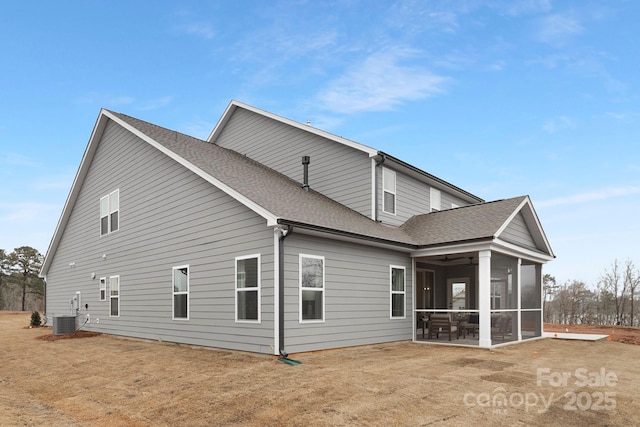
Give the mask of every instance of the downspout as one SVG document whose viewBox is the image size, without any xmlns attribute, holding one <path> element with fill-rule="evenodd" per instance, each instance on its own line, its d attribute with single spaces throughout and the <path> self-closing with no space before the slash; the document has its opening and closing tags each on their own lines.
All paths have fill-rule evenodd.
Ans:
<svg viewBox="0 0 640 427">
<path fill-rule="evenodd" d="M 374 198 L 373 196 L 374 202 L 374 221 L 378 221 L 378 196 L 377 183 L 375 179 L 377 175 L 377 168 L 382 165 L 386 161 L 386 157 L 383 153 L 379 153 L 376 157 L 377 157 L 374 170 Z"/>
<path fill-rule="evenodd" d="M 278 228 L 279 232 L 278 245 L 278 324 L 279 332 L 278 353 L 282 356 L 286 358 L 288 355 L 285 350 L 285 342 L 284 311 L 284 291 L 285 287 L 284 276 L 284 239 L 293 232 L 293 227 L 287 224 L 286 229 L 282 228 Z"/>
</svg>

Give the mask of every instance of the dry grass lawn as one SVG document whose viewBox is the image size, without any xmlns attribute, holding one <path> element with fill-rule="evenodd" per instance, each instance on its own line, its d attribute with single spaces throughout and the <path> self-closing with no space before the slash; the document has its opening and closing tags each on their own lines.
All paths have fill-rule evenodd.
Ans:
<svg viewBox="0 0 640 427">
<path fill-rule="evenodd" d="M 604 340 L 596 342 L 568 341 L 545 339 L 491 350 L 459 348 L 403 342 L 323 352 L 292 355 L 303 363 L 298 366 L 287 365 L 271 356 L 104 336 L 48 341 L 39 338 L 52 333 L 50 328 L 27 329 L 30 313 L 0 313 L 0 425 L 95 426 L 258 425 L 262 426 L 367 425 L 469 425 L 640 425 L 640 346 Z"/>
</svg>

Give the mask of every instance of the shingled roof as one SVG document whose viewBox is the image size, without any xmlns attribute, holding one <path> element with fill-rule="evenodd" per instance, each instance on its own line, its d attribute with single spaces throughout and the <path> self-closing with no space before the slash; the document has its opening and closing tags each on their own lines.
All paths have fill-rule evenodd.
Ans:
<svg viewBox="0 0 640 427">
<path fill-rule="evenodd" d="M 443 211 L 414 216 L 404 223 L 400 228 L 413 237 L 420 246 L 429 246 L 452 243 L 488 239 L 494 238 L 506 222 L 528 197 L 522 196 L 513 198 L 478 204 L 465 206 Z"/>
<path fill-rule="evenodd" d="M 280 222 L 312 226 L 329 231 L 335 231 L 407 246 L 415 246 L 414 239 L 402 229 L 381 224 L 313 190 L 305 191 L 298 182 L 284 175 L 232 150 L 122 114 L 109 111 L 110 114 L 123 121 L 195 166 L 249 199 L 277 217 Z"/>
<path fill-rule="evenodd" d="M 323 231 L 370 239 L 415 249 L 438 245 L 481 240 L 493 240 L 528 196 L 519 197 L 465 206 L 453 209 L 414 216 L 400 227 L 388 226 L 375 221 L 313 190 L 305 191 L 298 182 L 268 167 L 232 150 L 119 113 L 108 111 L 111 116 L 132 127 L 194 166 L 258 205 L 277 218 L 277 223 L 294 224 Z"/>
<path fill-rule="evenodd" d="M 414 216 L 400 227 L 381 224 L 313 190 L 305 191 L 298 182 L 243 155 L 215 144 L 174 131 L 116 112 L 102 109 L 91 137 L 45 258 L 41 274 L 46 274 L 89 168 L 107 122 L 111 120 L 149 143 L 267 219 L 269 224 L 288 224 L 321 232 L 325 232 L 399 247 L 409 251 L 434 246 L 481 240 L 494 240 L 520 208 L 528 204 L 528 219 L 537 223 L 538 239 L 545 248 L 544 253 L 553 256 L 527 196 L 465 206 L 449 210 Z"/>
</svg>

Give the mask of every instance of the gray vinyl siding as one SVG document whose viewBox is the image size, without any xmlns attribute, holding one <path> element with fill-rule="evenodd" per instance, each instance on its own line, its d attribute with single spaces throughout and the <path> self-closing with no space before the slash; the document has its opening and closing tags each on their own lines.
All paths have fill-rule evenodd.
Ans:
<svg viewBox="0 0 640 427">
<path fill-rule="evenodd" d="M 366 153 L 249 111 L 238 107 L 215 142 L 220 146 L 234 150 L 251 158 L 301 183 L 303 179 L 302 156 L 310 156 L 309 175 L 309 183 L 311 188 L 366 216 L 371 216 L 371 161 Z"/>
<path fill-rule="evenodd" d="M 79 290 L 82 294 L 82 307 L 79 323 L 90 313 L 92 321 L 82 329 L 119 335 L 199 345 L 269 353 L 274 342 L 273 287 L 273 233 L 264 219 L 173 160 L 110 121 L 94 158 L 47 275 L 47 316 L 70 314 L 69 300 Z M 235 323 L 235 256 L 261 254 L 261 324 Z M 172 266 L 189 265 L 189 320 L 172 320 Z M 120 231 L 100 237 L 99 218 L 99 198 L 116 189 L 120 190 Z M 109 290 L 107 285 L 107 301 L 99 301 L 99 278 L 120 275 L 120 317 L 109 317 Z"/>
<path fill-rule="evenodd" d="M 467 205 L 468 203 L 456 197 L 449 193 L 442 191 L 441 194 L 441 210 L 445 210 L 453 208 L 453 204 L 459 207 Z"/>
<path fill-rule="evenodd" d="M 402 224 L 415 215 L 425 214 L 430 212 L 430 185 L 402 173 L 396 170 L 396 211 L 395 215 L 389 214 L 383 211 L 382 167 L 378 167 L 376 171 L 377 189 L 378 220 L 386 224 L 398 226 Z M 453 202 L 460 206 L 468 204 L 452 195 L 441 190 L 441 210 L 450 209 Z"/>
<path fill-rule="evenodd" d="M 499 237 L 504 240 L 529 249 L 538 249 L 521 213 L 518 213 L 504 230 Z"/>
<path fill-rule="evenodd" d="M 294 233 L 285 239 L 285 347 L 288 352 L 299 352 L 404 340 L 410 340 L 412 336 L 412 280 L 411 259 L 408 254 L 350 243 L 307 236 L 298 233 Z M 321 323 L 299 323 L 299 258 L 300 254 L 323 256 L 325 260 L 325 320 Z M 390 319 L 390 265 L 404 266 L 406 274 L 405 294 L 406 302 L 405 319 Z"/>
</svg>

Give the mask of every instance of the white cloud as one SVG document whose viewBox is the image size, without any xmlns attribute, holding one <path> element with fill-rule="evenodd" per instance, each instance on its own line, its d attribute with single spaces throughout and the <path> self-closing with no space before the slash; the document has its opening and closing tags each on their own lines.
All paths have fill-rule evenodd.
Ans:
<svg viewBox="0 0 640 427">
<path fill-rule="evenodd" d="M 580 34 L 585 30 L 581 24 L 577 19 L 565 15 L 557 14 L 544 17 L 540 20 L 538 30 L 537 36 L 540 41 L 553 44 L 562 43 L 569 38 Z"/>
<path fill-rule="evenodd" d="M 605 117 L 613 119 L 619 121 L 627 123 L 633 122 L 640 119 L 640 113 L 634 112 L 605 112 Z"/>
<path fill-rule="evenodd" d="M 401 29 L 404 35 L 416 35 L 430 30 L 448 33 L 455 33 L 459 30 L 458 17 L 459 12 L 465 13 L 465 5 L 460 2 L 437 4 L 434 2 L 427 2 L 420 0 L 408 0 L 397 2 L 388 9 L 387 23 L 393 28 Z"/>
<path fill-rule="evenodd" d="M 59 213 L 60 206 L 56 204 L 52 204 L 33 202 L 22 202 L 18 203 L 10 203 L 0 204 L 0 209 L 2 213 L 0 216 L 0 220 L 5 223 L 18 223 L 26 224 L 41 219 L 46 214 L 55 213 Z"/>
<path fill-rule="evenodd" d="M 515 16 L 545 12 L 551 11 L 551 4 L 550 0 L 508 0 L 504 6 L 507 14 Z"/>
<path fill-rule="evenodd" d="M 172 97 L 170 96 L 166 96 L 164 97 L 158 98 L 147 101 L 140 106 L 139 109 L 144 111 L 153 110 L 163 107 L 167 105 L 172 101 Z"/>
<path fill-rule="evenodd" d="M 565 130 L 574 129 L 576 126 L 574 122 L 571 118 L 564 116 L 559 117 L 548 120 L 543 124 L 542 129 L 547 132 L 552 134 L 561 131 Z"/>
<path fill-rule="evenodd" d="M 180 126 L 180 130 L 184 133 L 191 136 L 204 140 L 206 140 L 212 131 L 216 123 L 205 120 L 199 119 L 195 119 L 191 121 L 184 123 Z"/>
<path fill-rule="evenodd" d="M 208 40 L 214 38 L 216 34 L 211 24 L 204 22 L 193 22 L 184 25 L 180 27 L 180 30 L 190 35 L 193 35 Z"/>
<path fill-rule="evenodd" d="M 329 83 L 328 87 L 317 96 L 325 109 L 342 113 L 352 113 L 366 111 L 381 111 L 390 110 L 405 101 L 423 99 L 444 92 L 446 86 L 449 82 L 450 78 L 433 74 L 423 67 L 412 65 L 403 65 L 402 61 L 412 56 L 412 52 L 399 50 L 373 53 L 361 63 L 354 66 L 343 76 Z"/>
<path fill-rule="evenodd" d="M 595 191 L 576 194 L 558 198 L 541 201 L 536 203 L 536 207 L 551 207 L 565 205 L 572 205 L 595 201 L 640 194 L 640 187 L 636 186 L 627 186 L 623 187 L 615 187 L 605 188 Z"/>
<path fill-rule="evenodd" d="M 28 167 L 32 168 L 34 167 L 38 167 L 40 164 L 33 159 L 27 156 L 17 153 L 10 152 L 6 153 L 3 153 L 0 159 L 0 163 L 9 166 L 15 166 Z"/>
<path fill-rule="evenodd" d="M 135 102 L 135 98 L 128 96 L 116 96 L 109 94 L 100 93 L 96 92 L 92 92 L 78 100 L 82 103 L 98 105 L 102 107 L 111 107 L 116 106 L 133 104 Z"/>
</svg>

